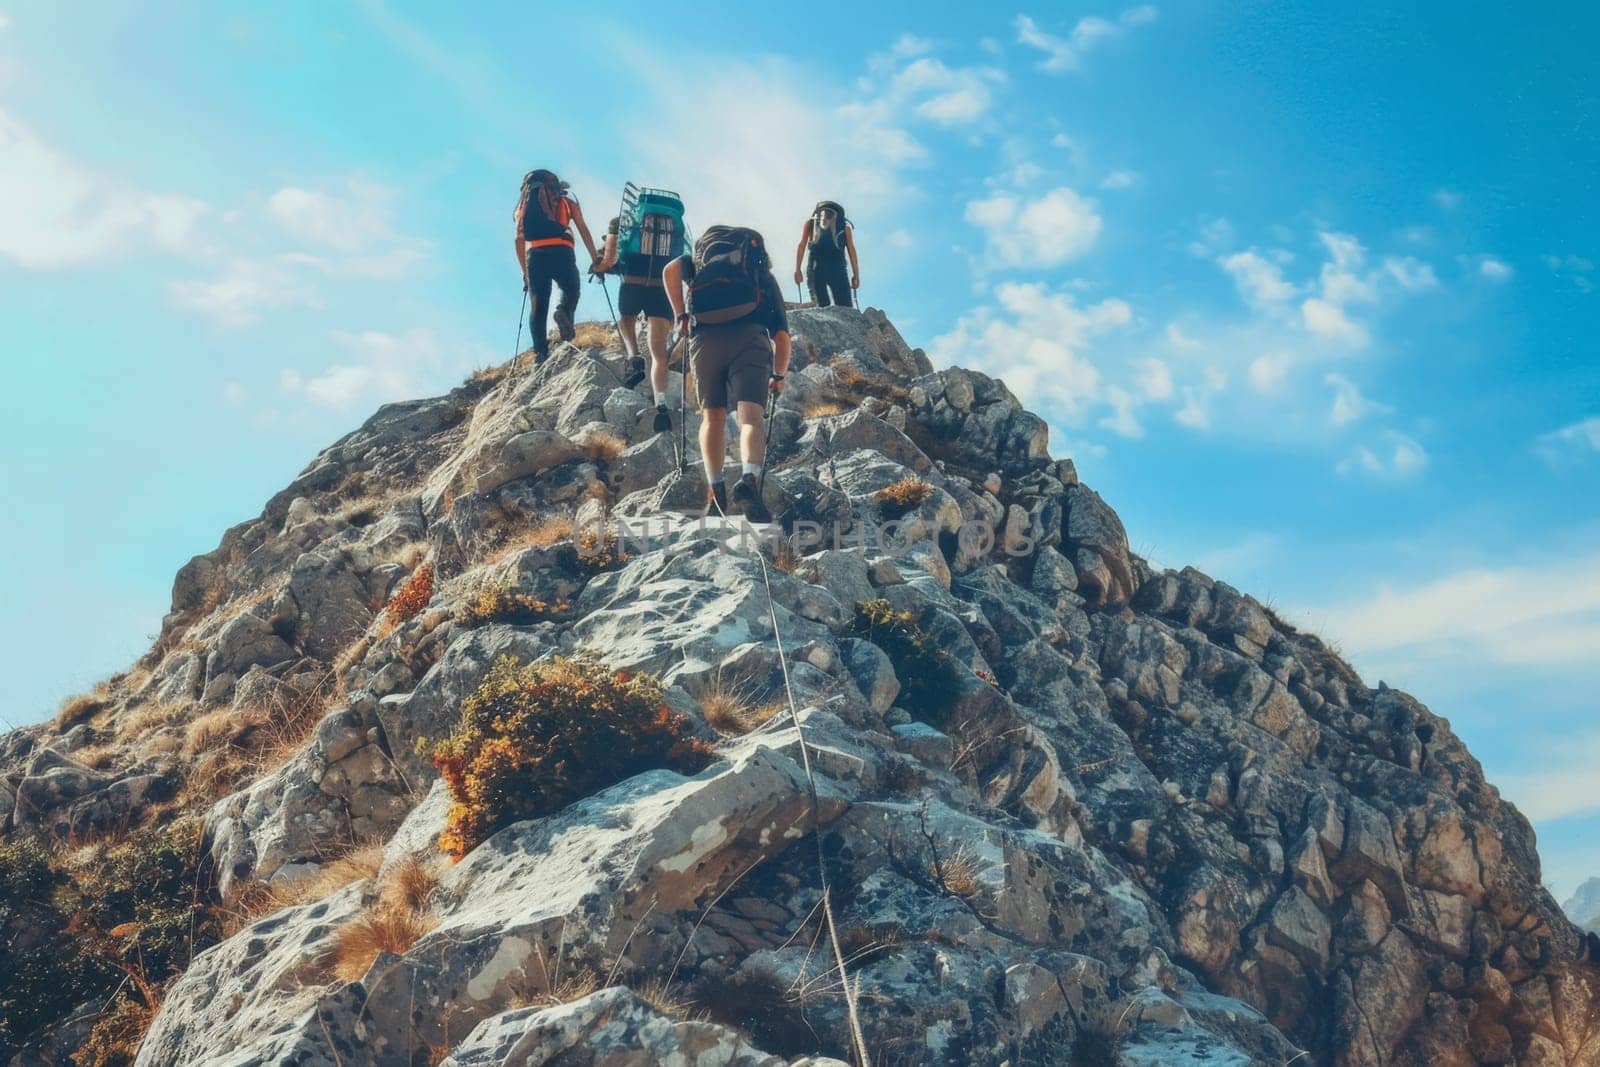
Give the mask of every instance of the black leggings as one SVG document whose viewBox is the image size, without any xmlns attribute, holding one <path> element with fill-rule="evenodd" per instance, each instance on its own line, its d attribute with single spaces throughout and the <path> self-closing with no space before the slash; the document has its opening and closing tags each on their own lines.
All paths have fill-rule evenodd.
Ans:
<svg viewBox="0 0 1600 1067">
<path fill-rule="evenodd" d="M 527 249 L 527 271 L 531 304 L 530 326 L 534 351 L 541 356 L 548 355 L 549 345 L 547 319 L 549 310 L 552 282 L 560 289 L 559 307 L 569 313 L 574 312 L 579 301 L 580 281 L 574 247 L 567 245 L 553 245 Z"/>
<path fill-rule="evenodd" d="M 812 300 L 820 307 L 835 305 L 842 307 L 853 307 L 852 292 L 849 285 L 849 274 L 844 257 L 832 258 L 810 259 L 807 264 L 806 277 Z"/>
</svg>

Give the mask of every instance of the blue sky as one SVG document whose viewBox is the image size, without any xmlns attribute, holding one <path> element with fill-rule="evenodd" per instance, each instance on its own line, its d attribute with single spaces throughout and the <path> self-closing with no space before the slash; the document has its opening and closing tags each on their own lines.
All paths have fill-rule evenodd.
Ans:
<svg viewBox="0 0 1600 1067">
<path fill-rule="evenodd" d="M 1593 13 L 1459 4 L 1292 3 L 1023 6 L 921 4 L 916 22 L 861 6 L 704 4 L 675 18 L 658 5 L 614 4 L 605 16 L 496 3 L 449 14 L 427 4 L 0 3 L 0 311 L 10 386 L 0 394 L 6 587 L 0 715 L 21 724 L 137 655 L 158 627 L 175 569 L 258 508 L 316 452 L 384 401 L 443 391 L 476 367 L 511 355 L 520 290 L 508 222 L 520 174 L 537 165 L 560 170 L 602 224 L 626 179 L 680 189 L 692 222 L 749 221 L 785 247 L 815 200 L 841 199 L 857 221 L 865 296 L 935 357 L 1001 373 L 1125 518 L 1136 549 L 1165 564 L 1198 563 L 1336 641 L 1368 676 L 1411 689 L 1454 724 L 1505 791 L 1537 820 L 1548 879 L 1561 893 L 1600 868 L 1600 460 L 1600 211 L 1594 203 L 1600 156 Z M 604 314 L 592 287 L 580 312 Z"/>
</svg>

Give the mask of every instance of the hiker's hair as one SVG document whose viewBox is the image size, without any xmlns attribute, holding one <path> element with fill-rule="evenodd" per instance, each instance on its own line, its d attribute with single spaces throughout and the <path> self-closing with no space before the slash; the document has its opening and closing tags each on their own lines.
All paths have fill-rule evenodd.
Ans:
<svg viewBox="0 0 1600 1067">
<path fill-rule="evenodd" d="M 539 206 L 546 216 L 553 219 L 557 217 L 561 200 L 565 195 L 567 186 L 554 172 L 547 169 L 537 169 L 527 173 L 524 177 L 516 212 L 517 217 L 523 217 L 533 195 L 537 195 Z"/>
</svg>

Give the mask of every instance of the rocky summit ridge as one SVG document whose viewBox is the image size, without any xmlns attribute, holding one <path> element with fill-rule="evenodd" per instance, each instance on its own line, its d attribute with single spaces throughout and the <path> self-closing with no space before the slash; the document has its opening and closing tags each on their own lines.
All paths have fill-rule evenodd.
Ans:
<svg viewBox="0 0 1600 1067">
<path fill-rule="evenodd" d="M 686 516 L 705 499 L 698 473 L 677 474 L 673 434 L 653 434 L 644 389 L 623 387 L 624 354 L 594 329 L 541 364 L 489 368 L 443 397 L 390 405 L 322 453 L 263 510 L 180 570 L 159 639 L 136 667 L 0 742 L 0 1041 L 12 1063 L 267 1064 L 820 1064 L 853 1058 L 846 997 L 822 927 L 820 858 L 866 1048 L 875 1064 L 1600 1064 L 1598 953 L 1542 887 L 1533 833 L 1442 719 L 1401 691 L 1369 687 L 1321 640 L 1198 570 L 1159 571 L 1135 555 L 1116 513 L 1047 447 L 1046 426 L 999 381 L 958 367 L 937 371 L 878 311 L 795 311 L 795 364 L 773 420 L 766 501 L 794 540 Z M 500 820 L 456 862 L 440 861 L 440 834 L 461 812 L 434 756 L 509 668 L 590 659 L 612 672 L 594 686 L 647 686 L 705 759 L 703 769 L 653 765 L 532 818 Z"/>
</svg>

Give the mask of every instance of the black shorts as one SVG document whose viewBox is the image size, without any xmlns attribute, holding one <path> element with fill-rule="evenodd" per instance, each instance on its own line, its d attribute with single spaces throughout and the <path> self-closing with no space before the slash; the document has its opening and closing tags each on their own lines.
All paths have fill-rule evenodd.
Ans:
<svg viewBox="0 0 1600 1067">
<path fill-rule="evenodd" d="M 697 326 L 690 337 L 690 351 L 702 409 L 727 409 L 731 401 L 765 405 L 770 388 L 769 379 L 772 372 L 773 350 L 767 330 L 757 323 L 748 321 L 720 326 Z"/>
<path fill-rule="evenodd" d="M 624 317 L 633 317 L 641 312 L 650 318 L 672 319 L 673 315 L 663 284 L 648 285 L 624 282 L 619 289 L 619 314 Z"/>
</svg>

